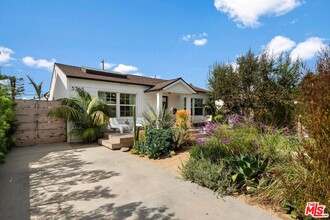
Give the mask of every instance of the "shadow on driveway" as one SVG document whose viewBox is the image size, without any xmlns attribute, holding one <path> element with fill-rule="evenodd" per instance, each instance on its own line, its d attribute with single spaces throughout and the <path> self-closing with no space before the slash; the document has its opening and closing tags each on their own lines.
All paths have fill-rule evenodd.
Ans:
<svg viewBox="0 0 330 220">
<path fill-rule="evenodd" d="M 51 145 L 41 145 L 33 147 L 15 148 L 9 153 L 7 158 L 8 162 L 0 167 L 0 219 L 7 219 L 132 219 L 187 219 L 191 220 L 212 219 L 233 219 L 274 220 L 278 218 L 260 209 L 248 205 L 231 197 L 217 198 L 211 190 L 177 178 L 173 173 L 126 153 L 119 151 L 113 151 L 95 144 L 94 145 L 72 146 L 64 143 Z"/>
<path fill-rule="evenodd" d="M 0 211 L 1 219 L 68 219 L 72 218 L 87 219 L 124 219 L 133 216 L 138 219 L 174 219 L 174 213 L 168 213 L 168 209 L 166 206 L 151 208 L 146 206 L 141 202 L 134 202 L 123 204 L 117 204 L 112 200 L 119 195 L 114 194 L 109 182 L 112 178 L 119 177 L 122 173 L 112 170 L 111 161 L 104 154 L 105 149 L 96 145 L 86 146 L 82 148 L 73 148 L 68 145 L 64 144 L 44 145 L 21 148 L 14 148 L 8 155 L 6 164 L 0 166 Z M 96 157 L 101 154 L 101 158 Z"/>
</svg>

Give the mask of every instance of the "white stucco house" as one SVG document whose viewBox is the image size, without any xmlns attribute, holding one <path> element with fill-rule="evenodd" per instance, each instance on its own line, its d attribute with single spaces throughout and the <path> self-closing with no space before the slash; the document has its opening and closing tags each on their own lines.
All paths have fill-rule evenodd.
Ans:
<svg viewBox="0 0 330 220">
<path fill-rule="evenodd" d="M 189 84 L 181 78 L 167 80 L 127 74 L 117 72 L 91 68 L 74 66 L 56 63 L 55 62 L 53 70 L 50 88 L 50 100 L 56 100 L 62 98 L 74 97 L 76 95 L 74 89 L 81 86 L 86 91 L 90 93 L 93 98 L 97 96 L 103 99 L 112 107 L 117 119 L 119 123 L 123 123 L 127 120 L 131 121 L 133 114 L 133 106 L 136 105 L 137 115 L 140 116 L 145 111 L 148 104 L 155 105 L 158 109 L 165 108 L 176 108 L 177 110 L 184 109 L 191 111 L 192 119 L 193 123 L 197 123 L 205 120 L 205 111 L 203 107 L 207 100 L 207 90 L 193 86 Z"/>
</svg>

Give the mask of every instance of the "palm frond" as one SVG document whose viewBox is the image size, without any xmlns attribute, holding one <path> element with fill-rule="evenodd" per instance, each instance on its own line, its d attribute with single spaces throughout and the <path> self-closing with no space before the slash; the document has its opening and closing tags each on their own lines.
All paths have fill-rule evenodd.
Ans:
<svg viewBox="0 0 330 220">
<path fill-rule="evenodd" d="M 57 107 L 50 110 L 48 114 L 48 116 L 56 118 L 59 118 L 74 122 L 80 121 L 82 119 L 82 115 L 80 112 L 73 108 L 69 106 L 62 105 L 62 106 Z"/>
<path fill-rule="evenodd" d="M 91 114 L 92 111 L 94 106 L 98 104 L 99 102 L 99 98 L 97 97 L 93 97 L 95 98 L 92 98 L 88 105 L 86 110 L 87 114 Z"/>
<path fill-rule="evenodd" d="M 73 98 L 62 98 L 64 99 L 60 99 L 61 105 L 68 106 L 77 110 L 77 111 L 84 112 L 84 110 L 80 104 L 79 106 L 79 101 L 77 99 Z"/>
<path fill-rule="evenodd" d="M 38 86 L 37 84 L 34 80 L 27 75 L 27 76 L 29 80 L 31 85 L 33 85 L 34 88 L 37 94 L 39 101 L 41 98 L 42 86 L 43 82 L 41 82 Z"/>
<path fill-rule="evenodd" d="M 109 105 L 107 105 L 105 101 L 101 99 L 98 99 L 98 104 L 93 107 L 93 111 L 100 111 L 104 112 L 105 115 L 109 117 L 111 117 L 115 116 L 114 113 Z"/>
<path fill-rule="evenodd" d="M 71 129 L 69 133 L 72 136 L 77 136 L 81 138 L 85 142 L 90 142 L 94 141 L 98 138 L 102 137 L 105 129 L 104 125 L 109 119 L 112 114 L 111 108 L 107 105 L 105 101 L 100 99 L 96 97 L 92 99 L 89 93 L 85 92 L 82 88 L 76 89 L 78 96 L 74 98 L 67 98 L 61 99 L 61 106 L 51 110 L 48 115 L 52 117 L 62 118 L 67 120 L 72 123 L 70 127 Z"/>
<path fill-rule="evenodd" d="M 101 111 L 95 111 L 90 115 L 92 118 L 93 124 L 96 125 L 101 126 L 107 123 L 109 119 L 109 117 L 105 115 L 105 113 Z"/>
<path fill-rule="evenodd" d="M 78 93 L 78 98 L 82 99 L 83 100 L 85 101 L 83 102 L 89 103 L 91 100 L 92 99 L 89 93 L 87 92 L 82 88 L 76 88 L 76 92 Z"/>
</svg>

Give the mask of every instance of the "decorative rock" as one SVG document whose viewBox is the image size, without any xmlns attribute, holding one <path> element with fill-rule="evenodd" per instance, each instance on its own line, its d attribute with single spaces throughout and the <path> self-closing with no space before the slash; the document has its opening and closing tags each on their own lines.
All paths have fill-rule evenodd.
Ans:
<svg viewBox="0 0 330 220">
<path fill-rule="evenodd" d="M 131 149 L 127 147 L 124 147 L 120 149 L 122 150 L 120 151 L 125 152 L 127 152 Z"/>
</svg>

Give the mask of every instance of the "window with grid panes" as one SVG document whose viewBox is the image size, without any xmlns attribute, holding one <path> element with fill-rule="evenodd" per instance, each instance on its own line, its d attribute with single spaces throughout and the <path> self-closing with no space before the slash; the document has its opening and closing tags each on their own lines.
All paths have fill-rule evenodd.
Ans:
<svg viewBox="0 0 330 220">
<path fill-rule="evenodd" d="M 109 105 L 110 106 L 112 111 L 115 116 L 116 114 L 116 106 L 117 102 L 116 93 L 110 92 L 98 92 L 98 94 L 99 98 L 104 99 L 102 100 L 106 101 L 107 105 Z"/>
<path fill-rule="evenodd" d="M 120 117 L 129 117 L 133 116 L 133 106 L 136 105 L 136 95 L 134 94 L 125 94 L 121 93 L 120 96 Z"/>
<path fill-rule="evenodd" d="M 203 99 L 193 98 L 195 99 L 191 99 L 192 108 L 191 109 L 192 114 L 197 116 L 200 115 L 204 115 L 203 106 Z"/>
</svg>

